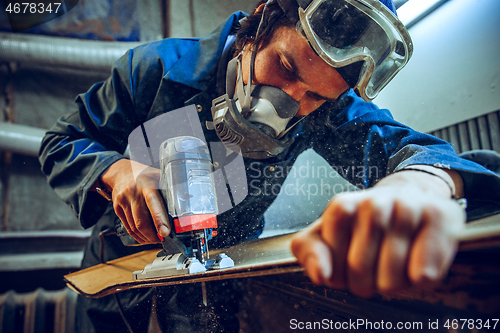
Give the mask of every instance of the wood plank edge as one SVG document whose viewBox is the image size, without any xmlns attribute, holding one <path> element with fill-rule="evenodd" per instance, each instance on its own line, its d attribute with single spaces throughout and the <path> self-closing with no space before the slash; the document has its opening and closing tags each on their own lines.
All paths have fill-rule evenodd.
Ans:
<svg viewBox="0 0 500 333">
<path fill-rule="evenodd" d="M 256 269 L 258 270 L 248 268 L 246 271 L 238 271 L 225 274 L 221 273 L 216 275 L 200 276 L 186 279 L 185 275 L 174 278 L 170 277 L 139 280 L 114 285 L 105 288 L 94 294 L 87 293 L 80 289 L 69 280 L 65 278 L 65 281 L 69 288 L 86 297 L 93 298 L 99 298 L 113 294 L 124 290 L 133 289 L 154 287 L 201 282 L 251 277 L 289 273 L 300 272 L 304 269 L 295 262 L 292 262 L 279 267 Z M 151 282 L 146 281 L 151 280 Z"/>
</svg>

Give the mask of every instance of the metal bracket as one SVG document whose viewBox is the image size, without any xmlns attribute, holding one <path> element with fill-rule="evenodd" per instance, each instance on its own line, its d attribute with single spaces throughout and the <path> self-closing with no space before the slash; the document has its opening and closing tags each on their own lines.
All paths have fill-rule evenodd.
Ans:
<svg viewBox="0 0 500 333">
<path fill-rule="evenodd" d="M 189 257 L 182 253 L 176 253 L 178 254 L 173 254 L 156 258 L 153 262 L 146 265 L 143 271 L 133 271 L 133 280 L 152 278 L 156 278 L 181 275 L 188 274 L 203 273 L 209 270 L 216 270 L 234 267 L 234 261 L 223 253 L 217 255 L 216 259 L 208 260 L 206 261 L 205 266 L 193 257 Z"/>
</svg>

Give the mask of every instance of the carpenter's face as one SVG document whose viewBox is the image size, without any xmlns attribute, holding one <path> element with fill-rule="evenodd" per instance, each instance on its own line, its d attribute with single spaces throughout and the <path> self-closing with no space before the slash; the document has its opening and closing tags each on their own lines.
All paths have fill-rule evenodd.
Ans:
<svg viewBox="0 0 500 333">
<path fill-rule="evenodd" d="M 315 110 L 328 100 L 335 100 L 349 87 L 336 70 L 321 59 L 312 49 L 305 38 L 292 27 L 280 27 L 275 33 L 270 42 L 262 46 L 257 53 L 256 57 L 253 83 L 278 87 L 301 104 L 297 115 L 306 115 Z M 251 48 L 247 47 L 244 52 L 242 62 L 243 77 L 245 84 L 248 76 Z"/>
</svg>

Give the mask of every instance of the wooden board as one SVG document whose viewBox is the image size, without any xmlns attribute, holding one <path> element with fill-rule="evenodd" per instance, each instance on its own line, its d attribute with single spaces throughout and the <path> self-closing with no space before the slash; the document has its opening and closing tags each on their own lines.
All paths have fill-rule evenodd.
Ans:
<svg viewBox="0 0 500 333">
<path fill-rule="evenodd" d="M 234 260 L 235 266 L 227 269 L 202 273 L 138 280 L 133 280 L 132 275 L 133 271 L 142 270 L 149 263 L 155 259 L 159 249 L 145 251 L 97 265 L 65 276 L 66 281 L 70 287 L 79 293 L 88 297 L 97 298 L 128 289 L 216 280 L 246 277 L 302 271 L 295 258 L 291 253 L 289 244 L 293 234 L 280 236 L 253 240 L 222 250 L 215 250 L 210 252 L 211 256 L 223 252 Z"/>
<path fill-rule="evenodd" d="M 480 249 L 496 247 L 500 247 L 500 214 L 495 215 L 470 222 L 466 225 L 460 237 L 460 245 L 459 249 L 462 251 Z"/>
<path fill-rule="evenodd" d="M 97 298 L 128 289 L 198 282 L 296 272 L 303 271 L 290 251 L 290 241 L 294 234 L 288 234 L 262 239 L 258 239 L 242 243 L 221 251 L 210 251 L 214 255 L 223 251 L 235 261 L 235 267 L 223 270 L 201 273 L 140 280 L 133 280 L 132 275 L 134 271 L 141 270 L 156 258 L 157 250 L 148 250 L 91 267 L 65 276 L 65 280 L 70 287 L 79 293 L 88 297 Z M 460 237 L 460 250 L 463 251 L 494 247 L 500 247 L 500 214 L 469 223 Z"/>
</svg>

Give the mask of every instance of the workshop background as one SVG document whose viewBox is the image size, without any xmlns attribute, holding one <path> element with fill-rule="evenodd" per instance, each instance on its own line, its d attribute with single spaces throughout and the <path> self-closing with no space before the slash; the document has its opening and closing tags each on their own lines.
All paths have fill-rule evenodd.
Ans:
<svg viewBox="0 0 500 333">
<path fill-rule="evenodd" d="M 63 114 L 75 109 L 74 102 L 76 95 L 89 89 L 93 83 L 106 79 L 112 62 L 127 50 L 141 43 L 168 37 L 200 37 L 213 30 L 233 12 L 239 10 L 250 12 L 256 1 L 240 0 L 81 0 L 68 13 L 41 25 L 19 32 L 13 32 L 4 5 L 0 2 L 0 295 L 0 332 L 68 332 L 73 320 L 75 294 L 64 287 L 62 275 L 78 269 L 89 230 L 83 230 L 70 210 L 55 194 L 40 171 L 37 155 L 39 143 L 44 132 Z M 390 109 L 397 120 L 421 131 L 431 133 L 451 142 L 459 153 L 475 149 L 487 149 L 500 152 L 499 112 L 500 108 L 500 19 L 500 0 L 441 0 L 406 22 L 414 42 L 415 52 L 409 64 L 389 85 L 374 102 L 381 107 Z M 356 188 L 341 179 L 326 162 L 312 151 L 307 151 L 301 155 L 284 186 L 290 185 L 288 194 L 282 193 L 267 213 L 265 235 L 292 231 L 314 220 L 321 212 L 332 195 Z M 408 1 L 395 1 L 399 7 Z"/>
</svg>

